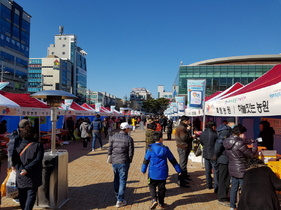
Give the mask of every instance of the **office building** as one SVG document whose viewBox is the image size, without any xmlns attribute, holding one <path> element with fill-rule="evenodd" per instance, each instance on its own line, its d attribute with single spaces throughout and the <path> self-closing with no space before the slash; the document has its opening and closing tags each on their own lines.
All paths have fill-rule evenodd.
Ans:
<svg viewBox="0 0 281 210">
<path fill-rule="evenodd" d="M 59 29 L 60 34 L 59 35 L 55 35 L 55 44 L 51 44 L 48 48 L 48 55 L 51 55 L 56 56 L 63 59 L 68 59 L 73 63 L 72 78 L 72 84 L 73 86 L 72 93 L 78 97 L 77 102 L 81 103 L 86 101 L 87 76 L 86 56 L 87 54 L 82 48 L 77 45 L 77 37 L 74 35 L 69 35 L 63 34 L 63 28 L 61 25 Z"/>
<path fill-rule="evenodd" d="M 72 66 L 73 68 L 72 62 L 67 59 L 66 60 L 59 58 L 55 56 L 49 56 L 45 58 L 34 58 L 30 59 L 29 63 L 28 86 L 28 93 L 34 93 L 39 91 L 48 90 L 62 90 L 68 92 L 72 92 L 72 82 L 71 84 L 72 76 Z"/>
<path fill-rule="evenodd" d="M 131 108 L 135 110 L 141 110 L 142 105 L 143 107 L 143 102 L 147 100 L 148 99 L 152 98 L 152 93 L 151 95 L 150 91 L 145 88 L 132 88 L 132 90 L 130 94 L 130 98 Z"/>
<path fill-rule="evenodd" d="M 176 94 L 176 88 L 177 88 L 174 84 L 172 87 L 172 91 L 167 91 L 165 90 L 163 85 L 158 85 L 158 98 L 162 98 L 169 99 L 171 101 L 173 101 L 173 99 Z"/>
<path fill-rule="evenodd" d="M 1 81 L 9 82 L 9 84 L 2 90 L 12 92 L 23 93 L 27 92 L 28 66 L 29 57 L 30 35 L 30 21 L 31 17 L 28 13 L 23 10 L 23 8 L 14 1 L 10 0 L 0 0 L 0 28 L 0 57 L 1 77 Z"/>
<path fill-rule="evenodd" d="M 275 54 L 273 55 L 259 55 L 239 56 L 220 58 L 207 60 L 187 65 L 180 65 L 175 81 L 177 87 L 177 95 L 187 95 L 187 79 L 206 79 L 206 95 L 210 95 L 218 91 L 222 91 L 233 85 L 234 83 L 239 82 L 244 85 L 248 84 L 265 73 L 269 70 L 275 65 L 281 63 L 281 54 Z"/>
<path fill-rule="evenodd" d="M 116 105 L 116 98 L 115 96 L 105 92 L 101 92 L 95 91 L 87 90 L 86 101 L 86 103 L 91 104 L 101 103 L 101 106 L 108 107 L 110 107 L 112 105 Z"/>
</svg>

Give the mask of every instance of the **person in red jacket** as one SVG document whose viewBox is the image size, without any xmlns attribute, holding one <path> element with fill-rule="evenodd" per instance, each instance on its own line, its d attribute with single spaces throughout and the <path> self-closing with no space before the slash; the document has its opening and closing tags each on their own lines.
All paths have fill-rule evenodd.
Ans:
<svg viewBox="0 0 281 210">
<path fill-rule="evenodd" d="M 156 124 L 156 130 L 154 131 L 158 131 L 161 132 L 162 130 L 162 126 L 160 124 L 158 119 L 155 119 L 154 123 Z"/>
</svg>

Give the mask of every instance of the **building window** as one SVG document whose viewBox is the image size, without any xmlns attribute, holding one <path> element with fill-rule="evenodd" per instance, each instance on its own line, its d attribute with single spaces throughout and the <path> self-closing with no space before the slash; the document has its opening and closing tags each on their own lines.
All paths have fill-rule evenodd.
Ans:
<svg viewBox="0 0 281 210">
<path fill-rule="evenodd" d="M 62 47 L 65 47 L 65 44 L 63 44 Z"/>
<path fill-rule="evenodd" d="M 63 55 L 65 55 L 65 52 L 62 52 Z"/>
<path fill-rule="evenodd" d="M 54 55 L 54 52 L 52 52 L 52 55 Z"/>
</svg>

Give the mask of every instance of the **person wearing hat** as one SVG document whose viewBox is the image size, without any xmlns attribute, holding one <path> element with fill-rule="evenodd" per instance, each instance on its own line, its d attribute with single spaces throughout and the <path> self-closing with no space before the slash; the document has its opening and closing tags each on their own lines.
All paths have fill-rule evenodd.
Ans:
<svg viewBox="0 0 281 210">
<path fill-rule="evenodd" d="M 246 170 L 246 163 L 248 158 L 253 158 L 257 152 L 257 148 L 253 147 L 254 148 L 250 148 L 246 145 L 251 143 L 252 142 L 248 142 L 245 138 L 245 133 L 247 130 L 243 125 L 239 124 L 234 127 L 232 131 L 232 135 L 226 139 L 223 143 L 224 148 L 225 146 L 225 151 L 226 155 L 229 159 L 229 163 L 228 167 L 229 173 L 231 177 L 230 202 L 230 206 L 231 210 L 237 209 L 236 208 L 237 197 L 237 193 L 240 185 L 241 189 L 243 185 L 243 177 Z"/>
<path fill-rule="evenodd" d="M 121 207 L 126 205 L 126 201 L 124 199 L 125 191 L 129 168 L 133 158 L 134 154 L 134 144 L 133 139 L 127 134 L 129 133 L 132 126 L 130 126 L 127 122 L 123 122 L 120 126 L 120 132 L 113 135 L 109 142 L 108 152 L 108 156 L 112 158 L 108 162 L 112 164 L 112 166 L 114 174 L 114 189 L 117 200 L 116 207 Z"/>
<path fill-rule="evenodd" d="M 192 136 L 190 130 L 190 118 L 187 116 L 182 116 L 181 119 L 180 123 L 176 129 L 175 137 L 176 139 L 177 149 L 179 156 L 179 162 L 182 172 L 178 177 L 178 185 L 181 187 L 187 188 L 191 186 L 188 185 L 191 179 L 188 174 L 187 167 L 188 161 L 188 157 L 191 150 L 193 137 Z"/>
</svg>

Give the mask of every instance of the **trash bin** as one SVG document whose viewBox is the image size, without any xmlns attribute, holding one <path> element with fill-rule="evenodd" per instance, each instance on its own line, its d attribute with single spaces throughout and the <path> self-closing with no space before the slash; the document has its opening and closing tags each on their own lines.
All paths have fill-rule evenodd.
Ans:
<svg viewBox="0 0 281 210">
<path fill-rule="evenodd" d="M 68 199 L 68 154 L 67 150 L 56 150 L 54 154 L 49 151 L 44 153 L 42 179 L 43 183 L 38 189 L 37 198 L 35 206 L 40 207 L 49 207 L 55 209 L 60 208 Z"/>
</svg>

